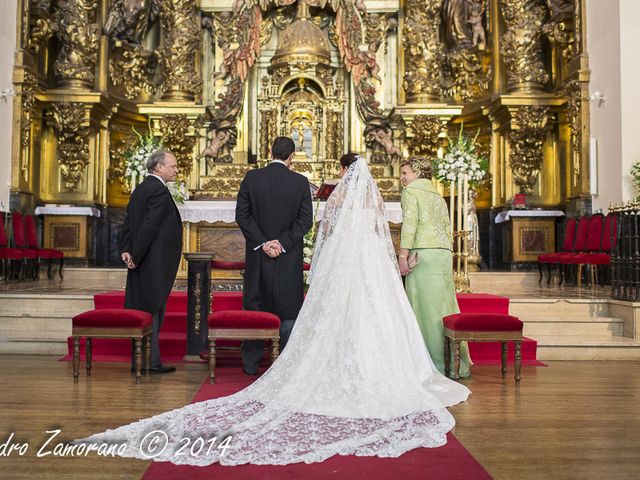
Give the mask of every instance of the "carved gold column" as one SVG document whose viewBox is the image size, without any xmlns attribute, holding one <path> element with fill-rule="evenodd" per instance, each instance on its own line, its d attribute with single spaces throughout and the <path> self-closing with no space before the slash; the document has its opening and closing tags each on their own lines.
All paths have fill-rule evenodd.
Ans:
<svg viewBox="0 0 640 480">
<path fill-rule="evenodd" d="M 442 0 L 407 0 L 405 4 L 404 21 L 402 32 L 402 44 L 404 51 L 404 75 L 403 88 L 405 92 L 407 103 L 427 103 L 441 100 L 442 90 L 440 80 L 443 52 L 439 37 L 441 14 Z"/>
<path fill-rule="evenodd" d="M 521 93 L 543 91 L 548 79 L 548 75 L 544 67 L 542 52 L 542 27 L 547 16 L 547 9 L 540 4 L 539 0 L 500 0 L 500 6 L 506 30 L 501 39 L 500 51 L 506 67 L 507 91 Z"/>
<path fill-rule="evenodd" d="M 163 82 L 164 90 L 163 100 L 170 101 L 192 102 L 200 97 L 202 92 L 202 84 L 199 72 L 198 57 L 201 50 L 201 37 L 200 18 L 196 0 L 162 0 L 160 13 L 162 29 L 161 47 L 159 51 L 164 80 Z"/>
<path fill-rule="evenodd" d="M 98 34 L 97 12 L 98 0 L 57 0 L 54 4 L 53 14 L 38 20 L 32 34 L 35 42 L 39 45 L 44 45 L 52 35 L 58 36 L 61 46 L 54 65 L 54 72 L 60 86 L 68 89 L 89 90 L 93 88 L 95 81 L 95 71 L 98 52 Z"/>
</svg>

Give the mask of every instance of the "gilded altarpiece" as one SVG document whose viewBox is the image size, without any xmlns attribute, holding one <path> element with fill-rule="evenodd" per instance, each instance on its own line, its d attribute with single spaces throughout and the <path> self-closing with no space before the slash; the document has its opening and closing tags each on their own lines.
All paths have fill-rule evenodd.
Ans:
<svg viewBox="0 0 640 480">
<path fill-rule="evenodd" d="M 406 154 L 420 154 L 433 158 L 443 153 L 448 137 L 463 129 L 478 134 L 479 149 L 490 159 L 490 180 L 478 188 L 476 206 L 485 212 L 507 206 L 515 193 L 526 193 L 530 206 L 581 211 L 589 208 L 589 78 L 584 0 L 18 0 L 12 171 L 12 207 L 28 211 L 43 203 L 96 206 L 109 218 L 119 218 L 130 193 L 124 180 L 124 152 L 135 148 L 137 132 L 153 131 L 178 158 L 181 180 L 187 183 L 191 201 L 233 200 L 244 174 L 268 161 L 270 141 L 277 135 L 290 135 L 297 144 L 294 168 L 315 183 L 337 176 L 337 160 L 347 150 L 367 156 L 384 197 L 391 202 L 400 198 L 399 163 Z M 242 249 L 238 241 L 223 238 L 230 225 L 185 224 L 185 251 L 210 247 L 211 242 L 229 245 L 220 254 L 229 259 Z"/>
</svg>

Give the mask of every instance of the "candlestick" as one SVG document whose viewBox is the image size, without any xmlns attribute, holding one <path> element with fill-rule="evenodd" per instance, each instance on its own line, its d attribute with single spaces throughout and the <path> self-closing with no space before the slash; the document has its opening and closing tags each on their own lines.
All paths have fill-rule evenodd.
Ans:
<svg viewBox="0 0 640 480">
<path fill-rule="evenodd" d="M 455 181 L 451 181 L 450 184 L 450 203 L 449 207 L 450 219 L 450 226 L 452 234 L 453 236 L 454 228 L 454 217 L 455 195 Z"/>
<path fill-rule="evenodd" d="M 457 231 L 463 231 L 462 220 L 462 206 L 463 208 L 462 199 L 463 190 L 462 187 L 462 178 L 458 175 L 457 184 L 458 182 L 457 188 L 458 192 L 457 209 L 457 223 L 456 227 Z"/>
<path fill-rule="evenodd" d="M 463 226 L 462 230 L 465 231 L 469 229 L 469 221 L 468 214 L 469 210 L 468 206 L 469 200 L 469 191 L 468 178 L 467 174 L 464 175 L 463 192 Z"/>
</svg>

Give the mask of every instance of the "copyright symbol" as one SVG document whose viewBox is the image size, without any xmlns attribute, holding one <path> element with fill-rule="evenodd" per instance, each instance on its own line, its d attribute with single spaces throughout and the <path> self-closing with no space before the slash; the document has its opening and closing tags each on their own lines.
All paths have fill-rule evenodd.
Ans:
<svg viewBox="0 0 640 480">
<path fill-rule="evenodd" d="M 141 440 L 139 448 L 141 453 L 144 457 L 149 459 L 157 457 L 164 452 L 168 444 L 168 435 L 164 432 L 159 430 L 155 430 L 150 432 Z"/>
</svg>

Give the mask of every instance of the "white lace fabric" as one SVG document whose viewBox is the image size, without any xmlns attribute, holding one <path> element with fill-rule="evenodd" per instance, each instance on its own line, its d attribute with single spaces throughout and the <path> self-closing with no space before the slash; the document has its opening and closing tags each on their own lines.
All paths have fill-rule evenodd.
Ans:
<svg viewBox="0 0 640 480">
<path fill-rule="evenodd" d="M 314 256 L 312 282 L 287 346 L 273 366 L 250 386 L 233 395 L 194 404 L 80 440 L 87 443 L 127 442 L 123 457 L 147 458 L 139 449 L 144 436 L 155 429 L 165 432 L 169 439 L 168 448 L 153 459 L 177 464 L 204 465 L 219 462 L 224 465 L 309 463 L 322 461 L 334 455 L 397 457 L 409 450 L 420 447 L 437 447 L 446 444 L 446 434 L 456 423 L 445 407 L 464 401 L 470 393 L 467 388 L 446 378 L 437 371 L 428 354 L 413 312 L 404 292 L 397 268 L 387 222 L 384 218 L 384 205 L 364 160 L 357 160 L 329 200 L 324 215 Z M 220 439 L 231 435 L 230 446 L 221 457 L 218 448 L 208 449 L 196 455 L 177 455 L 182 438 Z"/>
</svg>

